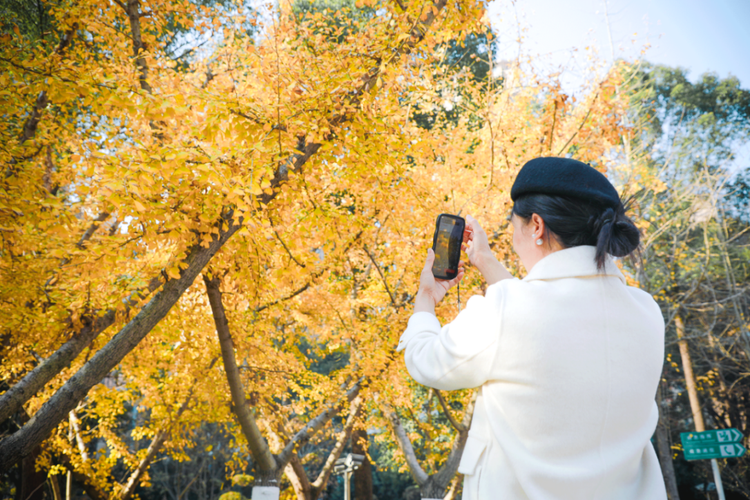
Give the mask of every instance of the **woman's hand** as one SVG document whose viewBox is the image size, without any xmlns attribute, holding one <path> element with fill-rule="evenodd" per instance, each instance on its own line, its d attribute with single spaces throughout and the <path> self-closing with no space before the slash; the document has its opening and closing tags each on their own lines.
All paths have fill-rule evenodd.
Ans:
<svg viewBox="0 0 750 500">
<path fill-rule="evenodd" d="M 470 263 L 476 267 L 481 273 L 489 285 L 493 284 L 504 279 L 512 278 L 512 276 L 496 258 L 489 245 L 487 234 L 479 224 L 478 221 L 468 214 L 466 217 L 466 226 L 464 231 L 462 248 L 466 253 L 469 258 Z"/>
<path fill-rule="evenodd" d="M 429 312 L 434 314 L 434 307 L 446 294 L 448 290 L 459 283 L 465 274 L 464 261 L 459 262 L 457 276 L 451 280 L 442 280 L 436 279 L 432 273 L 432 268 L 435 258 L 434 251 L 430 248 L 427 255 L 426 261 L 420 276 L 420 287 L 415 302 L 415 307 L 414 312 Z"/>
</svg>

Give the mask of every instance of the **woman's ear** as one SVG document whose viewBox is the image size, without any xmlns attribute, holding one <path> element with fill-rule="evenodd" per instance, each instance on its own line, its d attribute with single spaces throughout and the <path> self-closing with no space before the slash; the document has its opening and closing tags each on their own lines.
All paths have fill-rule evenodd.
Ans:
<svg viewBox="0 0 750 500">
<path fill-rule="evenodd" d="M 538 214 L 534 213 L 531 218 L 530 223 L 530 228 L 535 238 L 543 238 L 545 233 L 545 225 L 544 221 Z"/>
</svg>

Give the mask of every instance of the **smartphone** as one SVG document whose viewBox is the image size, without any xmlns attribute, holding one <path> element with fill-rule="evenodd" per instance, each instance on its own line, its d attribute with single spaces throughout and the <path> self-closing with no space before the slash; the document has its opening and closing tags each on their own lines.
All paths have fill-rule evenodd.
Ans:
<svg viewBox="0 0 750 500">
<path fill-rule="evenodd" d="M 435 278 L 449 280 L 455 278 L 458 274 L 458 268 L 465 224 L 465 220 L 461 217 L 448 214 L 440 214 L 437 219 L 433 242 L 433 250 L 435 254 L 435 260 L 433 264 L 432 271 Z"/>
</svg>

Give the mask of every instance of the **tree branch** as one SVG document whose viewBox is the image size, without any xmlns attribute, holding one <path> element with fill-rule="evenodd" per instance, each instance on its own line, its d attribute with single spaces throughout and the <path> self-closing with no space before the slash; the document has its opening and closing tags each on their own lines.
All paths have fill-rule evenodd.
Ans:
<svg viewBox="0 0 750 500">
<path fill-rule="evenodd" d="M 85 492 L 92 500 L 109 500 L 109 497 L 107 493 L 100 490 L 98 488 L 91 480 L 91 478 L 75 469 L 68 455 L 63 454 L 59 456 L 59 461 L 72 475 L 76 482 L 82 485 Z"/>
<path fill-rule="evenodd" d="M 569 145 L 581 130 L 587 121 L 593 109 L 595 103 L 599 95 L 598 91 L 593 98 L 592 103 L 587 112 L 584 118 L 579 126 L 573 134 L 568 140 L 562 148 L 558 151 L 557 156 L 559 156 L 566 150 Z M 550 147 L 551 149 L 551 142 Z"/>
<path fill-rule="evenodd" d="M 318 476 L 312 485 L 316 493 L 321 491 L 326 485 L 335 465 L 335 463 L 340 456 L 346 445 L 350 437 L 356 420 L 361 410 L 363 402 L 361 397 L 357 396 L 350 404 L 349 413 L 346 423 L 326 461 Z"/>
<path fill-rule="evenodd" d="M 437 397 L 442 408 L 444 413 L 452 425 L 457 431 L 461 432 L 467 429 L 461 424 L 457 422 L 450 412 L 442 395 L 439 390 L 435 389 L 434 391 Z"/>
<path fill-rule="evenodd" d="M 298 432 L 292 437 L 282 451 L 275 457 L 280 467 L 285 467 L 291 458 L 297 445 L 302 445 L 308 442 L 313 435 L 318 431 L 334 416 L 339 412 L 342 401 L 338 401 L 331 405 L 324 410 L 316 417 L 310 421 Z M 359 380 L 346 394 L 345 399 L 350 402 L 354 400 L 359 393 L 361 386 L 362 380 Z"/>
<path fill-rule="evenodd" d="M 85 324 L 79 332 L 68 331 L 65 335 L 73 337 L 69 340 L 27 374 L 0 397 L 0 423 L 4 422 L 60 372 L 70 364 L 98 335 L 115 322 L 117 314 L 116 309 L 110 309 L 101 316 L 94 318 L 84 316 L 81 321 Z M 158 288 L 161 284 L 160 278 L 154 278 L 146 289 L 134 292 L 124 303 L 126 313 L 140 300 Z M 4 444 L 4 440 L 0 445 L 0 450 Z"/>
<path fill-rule="evenodd" d="M 249 447 L 253 459 L 260 468 L 265 471 L 271 471 L 277 469 L 277 464 L 266 441 L 263 437 L 247 404 L 243 385 L 241 380 L 234 353 L 234 346 L 229 329 L 226 313 L 222 302 L 220 288 L 220 278 L 216 277 L 209 279 L 204 273 L 203 278 L 206 288 L 218 336 L 227 379 L 233 402 L 233 410 L 238 420 Z"/>
<path fill-rule="evenodd" d="M 398 445 L 403 454 L 410 473 L 412 477 L 419 486 L 421 486 L 428 481 L 429 477 L 425 471 L 420 466 L 411 442 L 406 433 L 396 412 L 391 407 L 386 405 L 384 409 L 393 430 Z"/>
<path fill-rule="evenodd" d="M 434 484 L 438 485 L 444 490 L 448 486 L 450 481 L 456 474 L 468 435 L 468 430 L 470 426 L 473 415 L 478 392 L 474 391 L 469 402 L 465 408 L 462 425 L 463 430 L 459 432 L 455 438 L 450 452 L 448 457 L 437 473 L 433 474 L 432 477 Z"/>
<path fill-rule="evenodd" d="M 310 498 L 315 498 L 312 494 L 312 486 L 302 463 L 297 453 L 293 453 L 288 464 L 286 466 L 284 470 L 285 474 L 292 484 L 294 490 L 298 500 L 306 500 Z"/>
<path fill-rule="evenodd" d="M 107 375 L 151 330 L 169 311 L 207 263 L 232 235 L 240 229 L 242 218 L 236 225 L 232 220 L 232 213 L 227 211 L 218 224 L 218 232 L 204 248 L 199 242 L 190 248 L 183 262 L 187 264 L 177 279 L 169 279 L 160 290 L 131 321 L 127 324 L 46 402 L 42 406 L 23 428 L 0 442 L 0 470 L 6 470 L 42 442 L 57 425 L 77 404 L 91 388 Z M 114 311 L 110 316 L 114 321 Z"/>
<path fill-rule="evenodd" d="M 85 462 L 88 460 L 88 454 L 84 443 L 81 435 L 79 421 L 75 412 L 75 410 L 71 410 L 69 414 L 69 419 L 72 432 L 77 444 L 81 457 L 82 461 Z"/>
<path fill-rule="evenodd" d="M 186 399 L 179 409 L 174 418 L 161 429 L 157 433 L 150 443 L 145 456 L 139 463 L 135 471 L 131 474 L 126 483 L 115 497 L 116 500 L 127 500 L 132 496 L 137 485 L 166 440 L 170 433 L 171 425 L 180 418 L 188 406 L 193 394 L 193 388 L 191 388 Z"/>
<path fill-rule="evenodd" d="M 384 274 L 374 258 L 368 250 L 366 246 L 367 245 L 363 245 L 363 249 L 368 256 L 378 272 L 382 280 L 386 290 L 390 298 L 392 305 L 396 307 L 395 299 L 389 287 L 386 279 Z"/>
</svg>

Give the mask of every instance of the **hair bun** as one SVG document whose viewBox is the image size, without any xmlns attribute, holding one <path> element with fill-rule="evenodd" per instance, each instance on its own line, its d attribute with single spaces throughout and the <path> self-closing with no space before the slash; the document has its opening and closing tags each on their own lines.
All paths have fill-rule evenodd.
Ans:
<svg viewBox="0 0 750 500">
<path fill-rule="evenodd" d="M 601 212 L 594 223 L 593 232 L 596 239 L 596 257 L 597 263 L 603 263 L 607 253 L 617 257 L 627 256 L 637 249 L 640 243 L 640 233 L 638 229 L 630 219 L 626 216 L 624 205 L 620 204 L 616 211 L 609 207 Z"/>
</svg>

